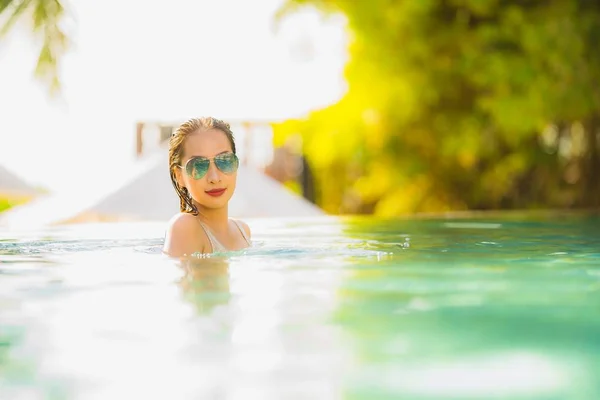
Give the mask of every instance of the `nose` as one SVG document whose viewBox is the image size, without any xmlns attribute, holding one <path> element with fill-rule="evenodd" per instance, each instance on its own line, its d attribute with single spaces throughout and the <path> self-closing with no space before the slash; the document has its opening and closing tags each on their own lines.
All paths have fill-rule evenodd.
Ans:
<svg viewBox="0 0 600 400">
<path fill-rule="evenodd" d="M 210 183 L 215 183 L 220 182 L 220 175 L 218 170 L 214 162 L 215 161 L 211 161 L 209 165 L 209 168 L 207 172 L 207 178 Z"/>
</svg>

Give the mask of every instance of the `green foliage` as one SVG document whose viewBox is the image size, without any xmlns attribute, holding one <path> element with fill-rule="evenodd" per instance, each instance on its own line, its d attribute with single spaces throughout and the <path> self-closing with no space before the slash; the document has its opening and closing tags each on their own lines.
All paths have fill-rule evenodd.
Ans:
<svg viewBox="0 0 600 400">
<path fill-rule="evenodd" d="M 600 4 L 585 1 L 539 0 L 428 0 L 412 1 L 290 0 L 283 9 L 282 15 L 304 5 L 317 6 L 325 12 L 339 12 L 346 16 L 351 37 L 350 60 L 345 71 L 350 90 L 339 103 L 313 113 L 305 120 L 295 120 L 276 125 L 276 141 L 283 142 L 287 136 L 299 133 L 303 135 L 306 156 L 315 169 L 320 206 L 333 213 L 374 212 L 381 215 L 395 215 L 410 212 L 468 209 L 600 206 L 600 165 L 596 133 L 600 127 L 600 42 L 596 39 L 600 26 Z M 580 151 L 573 151 L 575 142 L 581 142 Z"/>
<path fill-rule="evenodd" d="M 58 66 L 61 57 L 67 49 L 68 40 L 61 25 L 65 17 L 65 9 L 61 0 L 0 0 L 0 39 L 12 30 L 19 21 L 24 21 L 28 22 L 33 35 L 41 39 L 41 45 L 35 70 L 35 75 L 47 84 L 52 94 L 58 93 L 60 89 L 60 84 Z"/>
<path fill-rule="evenodd" d="M 0 213 L 12 207 L 22 204 L 26 202 L 26 199 L 22 198 L 10 197 L 0 197 Z"/>
</svg>

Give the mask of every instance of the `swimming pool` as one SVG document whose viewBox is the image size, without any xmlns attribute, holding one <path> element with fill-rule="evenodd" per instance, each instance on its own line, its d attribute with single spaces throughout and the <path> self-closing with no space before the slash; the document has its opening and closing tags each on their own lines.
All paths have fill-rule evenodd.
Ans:
<svg viewBox="0 0 600 400">
<path fill-rule="evenodd" d="M 256 246 L 246 251 L 212 256 L 181 268 L 160 254 L 164 223 L 136 223 L 75 225 L 32 231 L 0 231 L 0 399 L 106 399 L 127 398 L 212 399 L 465 399 L 478 398 L 526 399 L 600 399 L 600 217 L 596 214 L 528 214 L 510 213 L 438 218 L 379 219 L 368 217 L 250 220 Z"/>
</svg>

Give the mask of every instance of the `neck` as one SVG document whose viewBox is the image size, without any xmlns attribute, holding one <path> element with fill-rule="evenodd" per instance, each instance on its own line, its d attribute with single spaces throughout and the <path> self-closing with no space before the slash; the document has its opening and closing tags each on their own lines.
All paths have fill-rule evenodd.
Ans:
<svg viewBox="0 0 600 400">
<path fill-rule="evenodd" d="M 227 206 L 217 209 L 210 209 L 197 205 L 198 211 L 198 218 L 204 223 L 210 227 L 212 231 L 219 232 L 224 232 L 228 230 L 229 223 L 228 210 Z"/>
</svg>

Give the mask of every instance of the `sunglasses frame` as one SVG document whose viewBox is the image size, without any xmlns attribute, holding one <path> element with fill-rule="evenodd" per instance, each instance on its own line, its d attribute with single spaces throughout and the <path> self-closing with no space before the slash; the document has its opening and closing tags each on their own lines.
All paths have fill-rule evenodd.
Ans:
<svg viewBox="0 0 600 400">
<path fill-rule="evenodd" d="M 213 157 L 194 156 L 187 160 L 184 166 L 178 165 L 178 167 L 185 171 L 186 174 L 191 178 L 195 180 L 199 180 L 206 176 L 210 167 L 211 160 L 217 169 L 221 172 L 228 175 L 236 172 L 239 167 L 239 159 L 235 153 L 231 152 L 225 152 L 217 155 Z M 188 172 L 188 164 L 193 161 L 198 159 L 204 160 L 208 160 L 208 167 L 202 176 L 195 178 L 192 173 Z M 214 160 L 224 156 L 230 156 L 234 159 L 235 168 L 230 172 L 223 171 Z"/>
</svg>

